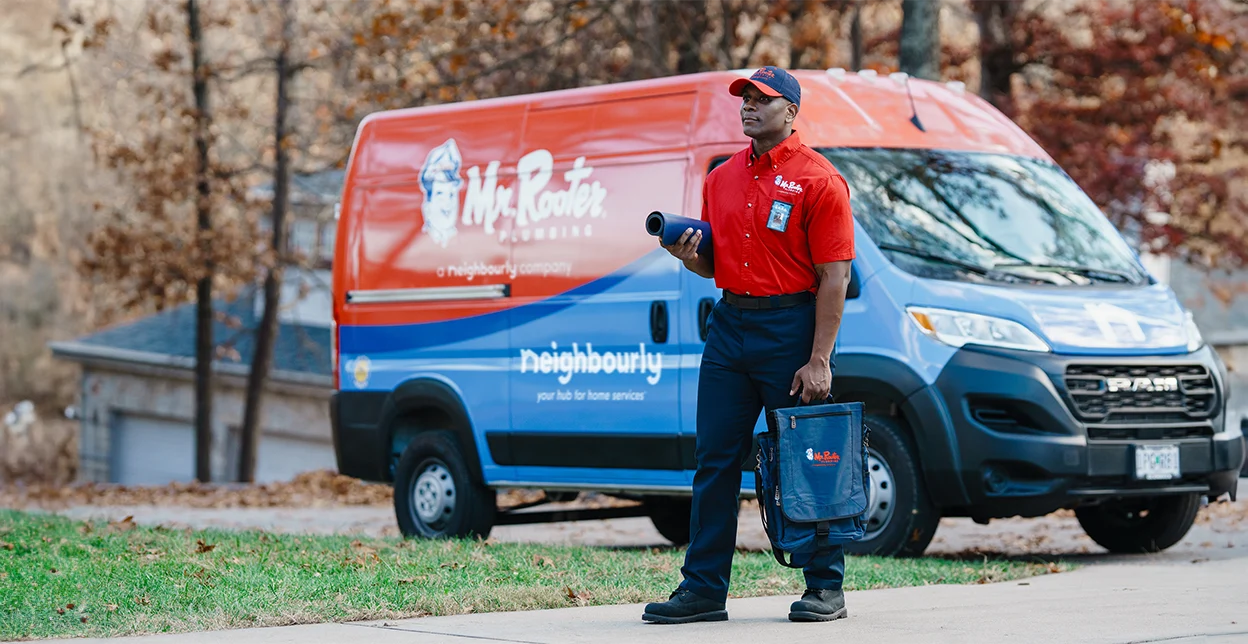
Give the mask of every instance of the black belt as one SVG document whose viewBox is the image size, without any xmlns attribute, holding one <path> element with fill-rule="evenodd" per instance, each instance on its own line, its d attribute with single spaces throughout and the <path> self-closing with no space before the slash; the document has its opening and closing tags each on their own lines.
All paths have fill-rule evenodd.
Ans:
<svg viewBox="0 0 1248 644">
<path fill-rule="evenodd" d="M 809 291 L 800 293 L 768 296 L 741 296 L 724 289 L 723 294 L 723 300 L 729 304 L 738 308 L 755 310 L 760 309 L 779 309 L 797 306 L 815 301 L 815 295 Z"/>
</svg>

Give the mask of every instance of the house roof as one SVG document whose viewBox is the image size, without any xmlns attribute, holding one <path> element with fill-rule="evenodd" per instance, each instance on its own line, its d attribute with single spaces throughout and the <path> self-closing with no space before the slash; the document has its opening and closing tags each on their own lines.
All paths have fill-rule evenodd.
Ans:
<svg viewBox="0 0 1248 644">
<path fill-rule="evenodd" d="M 52 351 L 59 357 L 79 361 L 89 359 L 194 369 L 196 308 L 192 303 L 108 328 L 67 342 L 51 342 Z M 281 322 L 274 348 L 274 360 L 270 378 L 303 384 L 330 385 L 332 373 L 329 328 Z M 214 342 L 218 348 L 216 367 L 219 371 L 246 374 L 250 367 L 255 348 L 255 332 L 259 319 L 254 302 L 254 291 L 249 290 L 232 302 L 221 300 L 215 301 Z"/>
</svg>

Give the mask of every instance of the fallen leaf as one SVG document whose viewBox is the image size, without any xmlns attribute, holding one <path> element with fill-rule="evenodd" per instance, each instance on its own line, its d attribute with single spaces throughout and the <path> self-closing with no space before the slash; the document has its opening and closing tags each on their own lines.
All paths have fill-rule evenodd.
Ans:
<svg viewBox="0 0 1248 644">
<path fill-rule="evenodd" d="M 201 538 L 197 542 L 197 546 L 196 553 L 206 553 L 210 552 L 214 550 L 216 546 L 215 544 L 210 545 L 205 543 Z"/>
<path fill-rule="evenodd" d="M 54 568 L 50 568 L 49 571 L 52 574 L 59 574 L 58 570 Z"/>
<path fill-rule="evenodd" d="M 1062 572 L 1061 567 L 1054 562 L 1049 562 L 1047 565 L 1048 573 L 1058 573 Z"/>
<path fill-rule="evenodd" d="M 448 568 L 454 570 L 458 569 L 463 568 L 463 565 L 458 562 L 451 562 L 447 563 L 441 564 L 440 568 Z"/>
<path fill-rule="evenodd" d="M 570 600 L 575 602 L 579 605 L 585 605 L 592 596 L 586 592 L 576 592 L 569 586 L 565 586 L 565 593 Z"/>
<path fill-rule="evenodd" d="M 126 532 L 134 529 L 136 525 L 133 519 L 133 515 L 128 515 L 120 521 L 110 521 L 107 527 L 112 532 Z"/>
<path fill-rule="evenodd" d="M 68 610 L 72 610 L 75 608 L 75 604 L 74 603 L 70 603 L 66 605 L 66 609 Z"/>
<path fill-rule="evenodd" d="M 1205 541 L 1201 543 L 1200 542 L 1200 547 L 1203 548 L 1209 548 L 1213 547 L 1213 543 L 1209 541 Z"/>
<path fill-rule="evenodd" d="M 142 606 L 147 606 L 151 603 L 149 598 L 145 595 L 143 596 L 138 596 L 134 598 L 135 603 Z"/>
<path fill-rule="evenodd" d="M 58 607 L 56 611 L 58 615 L 64 615 L 66 611 L 65 610 L 64 608 L 60 607 Z"/>
<path fill-rule="evenodd" d="M 7 579 L 10 573 L 6 572 L 0 571 L 0 581 Z"/>
<path fill-rule="evenodd" d="M 118 606 L 118 605 L 110 603 L 105 605 L 106 609 L 110 612 L 117 610 Z"/>
<path fill-rule="evenodd" d="M 0 541 L 0 549 L 9 550 L 14 550 L 15 546 L 12 544 L 4 541 Z"/>
<path fill-rule="evenodd" d="M 88 617 L 87 615 L 83 615 L 80 619 L 81 623 L 85 624 L 88 623 Z"/>
<path fill-rule="evenodd" d="M 539 566 L 553 567 L 555 562 L 549 557 L 541 555 L 534 555 L 533 560 L 533 565 L 541 567 Z"/>
<path fill-rule="evenodd" d="M 83 535 L 89 535 L 93 532 L 94 528 L 90 522 L 85 522 L 78 528 L 78 532 Z"/>
<path fill-rule="evenodd" d="M 414 577 L 404 578 L 397 580 L 397 583 L 401 585 L 414 583 L 425 578 L 422 576 L 416 576 Z"/>
</svg>

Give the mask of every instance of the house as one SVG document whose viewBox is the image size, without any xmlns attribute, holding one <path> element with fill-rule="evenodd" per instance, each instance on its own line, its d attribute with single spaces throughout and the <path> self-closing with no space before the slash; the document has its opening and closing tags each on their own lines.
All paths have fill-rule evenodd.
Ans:
<svg viewBox="0 0 1248 644">
<path fill-rule="evenodd" d="M 80 476 L 81 480 L 130 484 L 158 484 L 195 479 L 194 378 L 195 306 L 190 304 L 70 341 L 51 343 L 53 355 L 82 364 L 80 404 Z M 256 481 L 288 480 L 302 471 L 336 467 L 327 407 L 332 388 L 329 327 L 281 321 L 275 345 L 273 367 L 265 389 Z M 251 295 L 215 305 L 227 320 L 215 322 L 214 334 L 219 354 L 214 366 L 212 477 L 215 482 L 236 480 L 247 376 L 254 349 L 254 330 L 260 317 Z"/>
<path fill-rule="evenodd" d="M 69 341 L 49 344 L 55 356 L 81 364 L 79 475 L 82 480 L 131 484 L 158 484 L 194 480 L 194 380 L 195 306 L 189 304 Z M 285 270 L 273 367 L 265 387 L 256 481 L 288 480 L 302 471 L 336 467 L 327 400 L 332 392 L 330 265 L 333 253 L 336 218 L 334 209 L 343 179 L 342 170 L 292 176 L 290 246 L 302 256 L 301 266 Z M 254 287 L 232 302 L 215 303 L 214 340 L 218 348 L 214 369 L 212 480 L 236 481 L 247 377 L 254 350 L 254 331 L 262 314 L 261 295 Z M 270 201 L 272 186 L 260 186 L 249 193 L 250 200 Z"/>
</svg>

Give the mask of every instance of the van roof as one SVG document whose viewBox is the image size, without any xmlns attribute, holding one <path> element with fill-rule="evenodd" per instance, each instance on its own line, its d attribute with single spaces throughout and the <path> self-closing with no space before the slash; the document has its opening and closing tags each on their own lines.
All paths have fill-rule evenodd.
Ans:
<svg viewBox="0 0 1248 644">
<path fill-rule="evenodd" d="M 1022 130 L 989 103 L 964 89 L 961 83 L 938 83 L 895 74 L 879 76 L 869 70 L 855 73 L 839 69 L 792 71 L 802 85 L 802 105 L 796 125 L 804 143 L 812 147 L 871 147 L 943 149 L 1000 153 L 1050 159 L 1043 149 Z M 726 90 L 733 79 L 747 77 L 753 70 L 734 70 L 683 75 L 475 101 L 377 112 L 366 117 L 360 126 L 361 132 L 385 121 L 435 117 L 439 113 L 472 111 L 476 106 L 496 108 L 508 105 L 540 110 L 638 98 L 696 93 L 698 98 L 691 136 L 691 144 L 746 143 L 738 116 L 739 99 Z M 637 130 L 666 125 L 646 123 L 646 113 L 637 113 Z M 926 131 L 920 131 L 909 119 L 916 112 Z M 686 123 L 670 124 L 684 129 Z"/>
</svg>

